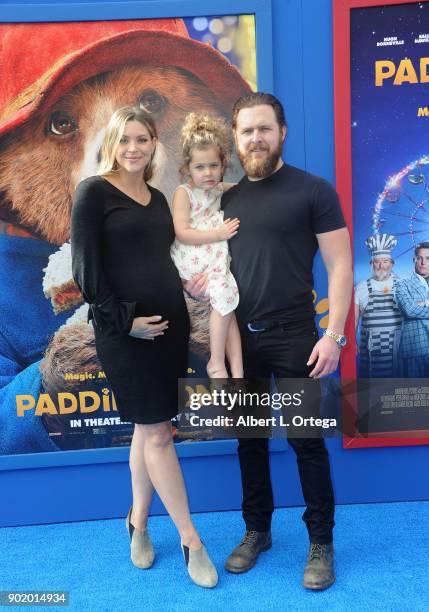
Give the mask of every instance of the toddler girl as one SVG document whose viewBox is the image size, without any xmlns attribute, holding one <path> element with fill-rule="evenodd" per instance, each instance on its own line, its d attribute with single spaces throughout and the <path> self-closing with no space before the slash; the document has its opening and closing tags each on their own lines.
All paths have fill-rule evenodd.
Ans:
<svg viewBox="0 0 429 612">
<path fill-rule="evenodd" d="M 182 279 L 188 280 L 199 273 L 208 273 L 207 291 L 212 309 L 209 323 L 211 356 L 206 368 L 210 378 L 226 378 L 225 353 L 228 359 L 233 377 L 243 377 L 243 369 L 240 336 L 234 312 L 239 300 L 237 285 L 229 267 L 230 258 L 227 241 L 238 233 L 239 219 L 228 219 L 224 221 L 220 205 L 222 193 L 234 185 L 221 182 L 229 159 L 231 148 L 228 127 L 223 119 L 192 113 L 186 117 L 182 132 L 182 142 L 184 163 L 181 170 L 182 175 L 188 177 L 188 181 L 177 188 L 174 194 L 172 207 L 176 239 L 170 252 Z"/>
</svg>

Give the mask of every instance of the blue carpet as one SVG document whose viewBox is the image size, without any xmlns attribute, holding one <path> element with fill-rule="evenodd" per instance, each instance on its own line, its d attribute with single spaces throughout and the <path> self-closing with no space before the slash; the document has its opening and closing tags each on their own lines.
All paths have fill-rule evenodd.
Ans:
<svg viewBox="0 0 429 612">
<path fill-rule="evenodd" d="M 0 529 L 0 590 L 70 590 L 70 606 L 66 608 L 48 607 L 4 608 L 9 609 L 98 611 L 189 612 L 196 611 L 261 612 L 290 610 L 294 612 L 309 611 L 328 612 L 429 611 L 429 501 L 345 506 L 337 506 L 335 536 L 337 581 L 331 589 L 317 593 L 305 591 L 300 584 L 307 551 L 306 528 L 301 520 L 302 508 L 276 509 L 273 522 L 273 549 L 260 555 L 257 566 L 246 575 L 230 575 L 223 568 L 224 560 L 241 537 L 243 526 L 239 512 L 209 513 L 194 515 L 195 522 L 219 571 L 220 581 L 215 589 L 207 590 L 196 587 L 187 576 L 176 532 L 168 517 L 150 517 L 150 531 L 156 552 L 155 565 L 149 570 L 137 570 L 129 560 L 129 546 L 123 520 L 113 520 Z"/>
</svg>

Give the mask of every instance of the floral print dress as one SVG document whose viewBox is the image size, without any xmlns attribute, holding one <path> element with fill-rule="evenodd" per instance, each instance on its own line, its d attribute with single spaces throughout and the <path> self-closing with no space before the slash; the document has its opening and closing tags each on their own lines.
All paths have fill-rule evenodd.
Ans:
<svg viewBox="0 0 429 612">
<path fill-rule="evenodd" d="M 236 309 L 239 299 L 237 284 L 230 270 L 230 257 L 226 240 L 200 245 L 185 245 L 176 238 L 171 248 L 171 255 L 182 279 L 188 280 L 198 273 L 208 273 L 208 287 L 207 292 L 209 296 L 211 306 L 223 316 Z M 187 184 L 180 185 L 187 191 L 190 202 L 190 227 L 201 231 L 214 229 L 223 224 L 223 213 L 220 209 L 220 202 L 223 191 L 223 186 L 220 182 L 217 186 L 207 191 L 199 188 L 192 188 Z"/>
</svg>

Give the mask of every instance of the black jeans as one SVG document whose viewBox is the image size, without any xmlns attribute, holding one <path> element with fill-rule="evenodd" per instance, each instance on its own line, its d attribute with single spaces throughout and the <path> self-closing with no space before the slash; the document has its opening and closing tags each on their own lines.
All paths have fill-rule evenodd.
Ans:
<svg viewBox="0 0 429 612">
<path fill-rule="evenodd" d="M 306 364 L 314 345 L 319 338 L 313 321 L 304 321 L 297 323 L 284 325 L 268 331 L 252 332 L 245 328 L 241 329 L 245 379 L 262 378 L 269 379 L 273 373 L 275 378 L 300 378 L 307 377 L 311 369 Z M 327 544 L 332 542 L 332 532 L 334 524 L 334 497 L 330 474 L 329 458 L 323 438 L 287 438 L 296 454 L 300 480 L 306 507 L 303 517 L 312 543 Z M 271 525 L 271 519 L 274 508 L 269 463 L 268 439 L 264 438 L 243 439 L 239 440 L 238 453 L 241 472 L 243 492 L 243 516 L 247 530 L 268 531 Z"/>
</svg>

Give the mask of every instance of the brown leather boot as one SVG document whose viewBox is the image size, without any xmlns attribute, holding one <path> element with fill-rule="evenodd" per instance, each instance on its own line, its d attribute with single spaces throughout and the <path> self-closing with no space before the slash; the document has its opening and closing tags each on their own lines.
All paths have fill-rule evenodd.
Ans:
<svg viewBox="0 0 429 612">
<path fill-rule="evenodd" d="M 245 535 L 240 543 L 232 552 L 229 556 L 226 562 L 225 567 L 226 570 L 233 573 L 242 573 L 247 571 L 255 565 L 260 552 L 268 550 L 272 546 L 271 531 L 262 532 L 252 531 L 246 531 Z"/>
<path fill-rule="evenodd" d="M 305 588 L 313 590 L 322 590 L 328 588 L 334 583 L 335 579 L 333 568 L 333 544 L 322 544 L 312 543 L 310 546 L 302 583 Z"/>
</svg>

